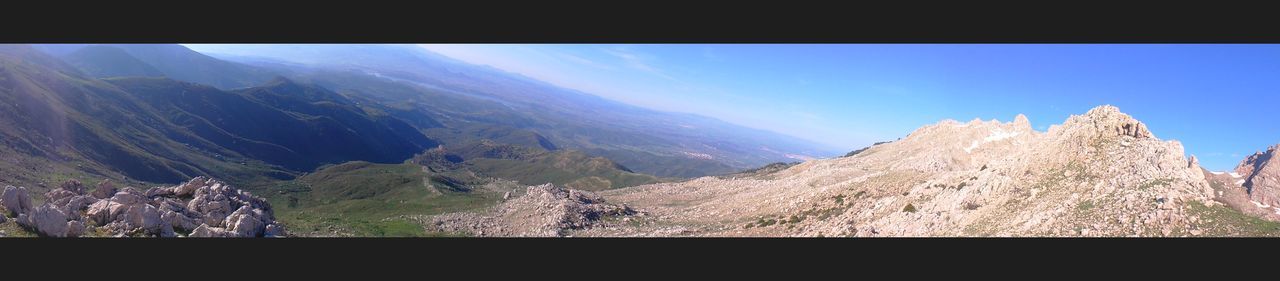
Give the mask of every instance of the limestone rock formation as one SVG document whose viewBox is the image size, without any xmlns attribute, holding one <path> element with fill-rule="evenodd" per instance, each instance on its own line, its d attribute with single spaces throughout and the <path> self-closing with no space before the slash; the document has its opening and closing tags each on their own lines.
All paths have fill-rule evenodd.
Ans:
<svg viewBox="0 0 1280 281">
<path fill-rule="evenodd" d="M 1113 106 L 1100 106 L 1041 132 L 1033 130 L 1029 120 L 1020 114 L 1011 122 L 973 120 L 966 123 L 950 120 L 919 128 L 900 140 L 873 146 L 847 157 L 808 161 L 764 175 L 736 177 L 704 177 L 683 182 L 654 184 L 599 192 L 609 202 L 626 205 L 650 215 L 594 222 L 590 228 L 564 228 L 562 235 L 585 236 L 1173 236 L 1189 236 L 1220 233 L 1222 220 L 1201 219 L 1207 209 L 1226 208 L 1214 200 L 1215 193 L 1195 160 L 1187 158 L 1180 142 L 1158 139 L 1145 125 Z M 523 217 L 537 212 L 525 212 L 519 221 L 538 221 Z M 505 225 L 494 219 L 482 222 Z"/>
<path fill-rule="evenodd" d="M 608 203 L 601 197 L 592 192 L 568 189 L 551 184 L 529 186 L 525 195 L 508 199 L 485 213 L 454 213 L 435 216 L 429 219 L 427 226 L 431 230 L 455 233 L 465 233 L 478 236 L 524 236 L 547 237 L 564 236 L 567 230 L 587 229 L 603 218 L 625 216 L 635 214 L 633 210 L 623 205 L 616 205 Z"/>
<path fill-rule="evenodd" d="M 275 220 L 271 206 L 265 200 L 216 180 L 203 177 L 198 177 L 178 186 L 150 188 L 145 192 L 132 187 L 117 189 L 107 181 L 100 182 L 91 194 L 86 194 L 87 190 L 80 182 L 71 180 L 46 193 L 46 202 L 38 208 L 30 208 L 30 199 L 22 188 L 6 188 L 2 203 L 14 211 L 21 225 L 43 236 L 56 237 L 73 237 L 84 235 L 91 227 L 113 235 L 175 237 L 180 232 L 191 232 L 191 236 L 222 237 L 278 237 L 287 235 L 285 229 Z"/>
</svg>

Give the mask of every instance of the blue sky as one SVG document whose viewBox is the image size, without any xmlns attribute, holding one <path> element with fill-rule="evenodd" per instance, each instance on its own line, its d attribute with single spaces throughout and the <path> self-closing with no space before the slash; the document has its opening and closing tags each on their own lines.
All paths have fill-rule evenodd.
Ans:
<svg viewBox="0 0 1280 281">
<path fill-rule="evenodd" d="M 730 44 L 710 45 L 678 44 L 602 45 L 464 45 L 421 45 L 427 49 L 468 62 L 489 65 L 567 87 L 629 103 L 661 110 L 697 113 L 752 127 L 770 130 L 852 150 L 874 142 L 901 138 L 916 128 L 945 119 L 968 120 L 975 119 L 1009 121 L 1018 113 L 1026 114 L 1037 131 L 1062 122 L 1071 114 L 1080 114 L 1097 105 L 1111 104 L 1146 123 L 1159 139 L 1178 139 L 1207 169 L 1230 170 L 1245 156 L 1280 141 L 1280 111 L 1274 110 L 1280 103 L 1280 45 L 1128 44 L 903 44 Z"/>
</svg>

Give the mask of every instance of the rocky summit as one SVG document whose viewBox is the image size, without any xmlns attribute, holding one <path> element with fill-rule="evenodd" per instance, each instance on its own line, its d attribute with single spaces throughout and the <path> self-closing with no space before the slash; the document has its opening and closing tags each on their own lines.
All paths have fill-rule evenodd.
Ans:
<svg viewBox="0 0 1280 281">
<path fill-rule="evenodd" d="M 14 215 L 18 224 L 36 234 L 49 237 L 109 236 L 172 237 L 183 235 L 193 237 L 286 237 L 285 229 L 275 220 L 271 206 L 263 199 L 210 178 L 198 177 L 185 183 L 171 187 L 155 187 L 144 191 L 131 187 L 117 188 L 109 181 L 101 181 L 92 192 L 79 181 L 70 180 L 44 194 L 45 203 L 32 207 L 30 194 L 22 187 L 6 187 L 0 201 L 9 215 Z"/>
<path fill-rule="evenodd" d="M 1159 139 L 1141 122 L 1111 106 L 1100 106 L 1041 132 L 1033 130 L 1027 117 L 1018 114 L 1012 122 L 974 120 L 967 122 L 948 120 L 918 129 L 899 141 L 877 144 L 851 156 L 809 161 L 767 174 L 738 177 L 705 177 L 677 183 L 653 184 L 599 192 L 603 200 L 636 209 L 614 220 L 604 220 L 582 227 L 561 227 L 562 233 L 547 231 L 538 233 L 579 236 L 1087 236 L 1167 236 L 1242 235 L 1220 200 L 1193 157 L 1187 158 L 1179 141 Z M 523 228 L 504 221 L 563 221 L 563 212 L 514 212 L 504 209 L 475 222 L 483 222 L 484 235 L 524 234 Z M 435 225 L 450 225 L 452 216 L 437 220 Z"/>
</svg>

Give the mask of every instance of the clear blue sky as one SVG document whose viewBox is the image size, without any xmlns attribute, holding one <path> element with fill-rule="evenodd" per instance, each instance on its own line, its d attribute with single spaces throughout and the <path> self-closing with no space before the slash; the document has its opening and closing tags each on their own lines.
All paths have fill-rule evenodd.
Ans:
<svg viewBox="0 0 1280 281">
<path fill-rule="evenodd" d="M 1246 155 L 1280 141 L 1280 45 L 1164 45 L 1076 44 L 1047 45 L 1027 44 L 956 44 L 952 45 L 836 44 L 800 45 L 787 44 L 661 45 L 538 45 L 422 45 L 429 50 L 469 62 L 489 65 L 608 98 L 661 110 L 697 113 L 740 124 L 796 136 L 852 150 L 874 142 L 902 137 L 916 128 L 945 119 L 1010 121 L 1018 113 L 1026 114 L 1037 131 L 1062 122 L 1071 114 L 1080 114 L 1097 105 L 1111 104 L 1143 121 L 1160 139 L 1177 139 L 1210 170 L 1230 170 Z"/>
</svg>

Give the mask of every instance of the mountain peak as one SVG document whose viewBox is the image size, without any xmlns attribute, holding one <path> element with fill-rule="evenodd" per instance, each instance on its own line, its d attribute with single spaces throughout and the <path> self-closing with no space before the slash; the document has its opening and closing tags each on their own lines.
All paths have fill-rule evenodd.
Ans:
<svg viewBox="0 0 1280 281">
<path fill-rule="evenodd" d="M 1027 117 L 1023 114 L 1017 114 L 1015 117 L 1014 122 L 1015 124 L 1019 124 L 1020 125 L 1025 124 L 1029 126 L 1029 121 Z"/>
<path fill-rule="evenodd" d="M 1119 108 L 1111 105 L 1101 105 L 1090 110 L 1083 115 L 1072 115 L 1064 124 L 1063 129 L 1069 132 L 1073 131 L 1084 130 L 1095 133 L 1100 136 L 1128 136 L 1136 138 L 1156 138 L 1147 128 L 1146 125 L 1127 114 L 1121 112 Z"/>
</svg>

